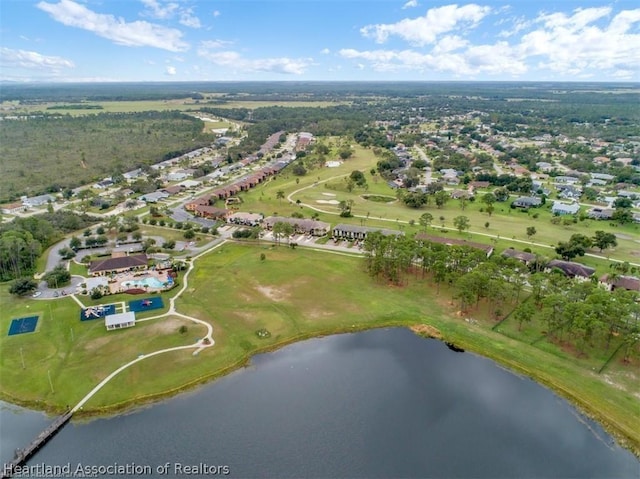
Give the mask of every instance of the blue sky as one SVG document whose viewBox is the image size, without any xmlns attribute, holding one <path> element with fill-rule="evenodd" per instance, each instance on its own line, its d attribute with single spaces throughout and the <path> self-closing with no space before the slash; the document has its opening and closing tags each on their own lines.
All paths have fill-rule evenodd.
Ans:
<svg viewBox="0 0 640 479">
<path fill-rule="evenodd" d="M 640 81 L 640 4 L 636 1 L 513 0 L 509 3 L 495 0 L 473 3 L 426 0 L 4 0 L 0 1 L 0 81 L 258 81 L 353 80 L 406 81 L 480 80 Z"/>
</svg>

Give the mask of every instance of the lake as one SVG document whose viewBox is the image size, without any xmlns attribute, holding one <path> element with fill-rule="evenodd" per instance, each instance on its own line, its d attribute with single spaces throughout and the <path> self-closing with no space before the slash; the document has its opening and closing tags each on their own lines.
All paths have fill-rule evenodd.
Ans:
<svg viewBox="0 0 640 479">
<path fill-rule="evenodd" d="M 28 463 L 32 465 L 87 467 L 110 466 L 111 477 L 126 477 L 116 467 L 139 467 L 140 476 L 157 477 L 166 463 L 170 474 L 209 477 L 229 472 L 229 477 L 362 478 L 393 477 L 484 478 L 567 477 L 586 478 L 640 477 L 640 462 L 629 452 L 617 446 L 599 425 L 582 416 L 566 401 L 527 378 L 521 377 L 478 355 L 451 351 L 443 342 L 419 337 L 406 329 L 394 328 L 331 336 L 294 344 L 275 352 L 257 356 L 248 367 L 198 389 L 124 415 L 81 423 L 70 423 Z M 5 403 L 0 411 L 0 452 L 2 460 L 8 460 L 16 447 L 24 447 L 52 419 Z"/>
</svg>

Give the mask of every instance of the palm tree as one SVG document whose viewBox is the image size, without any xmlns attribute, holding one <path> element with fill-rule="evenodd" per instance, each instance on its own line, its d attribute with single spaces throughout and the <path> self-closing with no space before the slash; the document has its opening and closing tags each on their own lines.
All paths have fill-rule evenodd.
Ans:
<svg viewBox="0 0 640 479">
<path fill-rule="evenodd" d="M 276 193 L 276 198 L 280 200 L 280 204 L 281 202 L 281 200 L 285 198 L 285 192 L 282 190 L 278 190 Z"/>
</svg>

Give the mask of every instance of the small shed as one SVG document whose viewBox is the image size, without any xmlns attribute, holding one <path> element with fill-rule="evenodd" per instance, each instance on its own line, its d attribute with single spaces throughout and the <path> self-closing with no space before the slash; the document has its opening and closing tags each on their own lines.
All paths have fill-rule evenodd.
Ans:
<svg viewBox="0 0 640 479">
<path fill-rule="evenodd" d="M 113 330 L 126 328 L 130 327 L 135 326 L 135 312 L 125 312 L 123 313 L 113 314 L 105 317 L 105 325 L 107 330 Z"/>
</svg>

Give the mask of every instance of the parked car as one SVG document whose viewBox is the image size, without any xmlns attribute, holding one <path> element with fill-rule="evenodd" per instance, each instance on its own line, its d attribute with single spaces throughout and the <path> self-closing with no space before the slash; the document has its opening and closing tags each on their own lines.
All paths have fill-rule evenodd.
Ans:
<svg viewBox="0 0 640 479">
<path fill-rule="evenodd" d="M 41 291 L 37 291 L 32 294 L 33 299 L 34 298 L 38 298 L 37 297 L 41 296 L 42 292 Z"/>
</svg>

